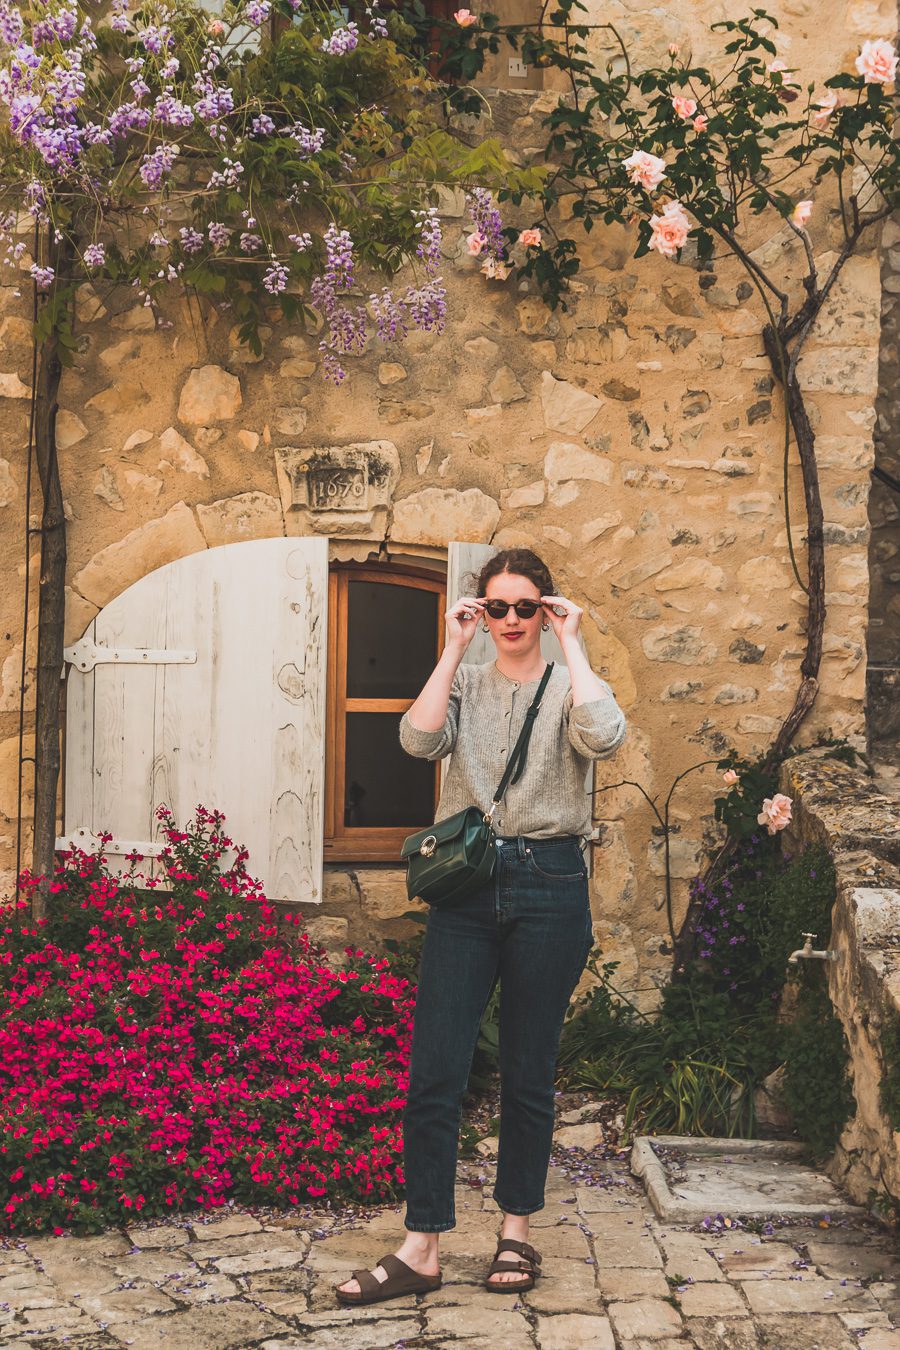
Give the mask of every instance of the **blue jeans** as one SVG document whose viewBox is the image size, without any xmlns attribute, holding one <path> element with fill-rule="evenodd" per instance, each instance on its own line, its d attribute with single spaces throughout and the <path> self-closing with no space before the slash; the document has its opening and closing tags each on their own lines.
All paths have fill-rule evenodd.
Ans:
<svg viewBox="0 0 900 1350">
<path fill-rule="evenodd" d="M 500 1132 L 494 1200 L 506 1214 L 528 1215 L 542 1208 L 554 1126 L 556 1056 L 566 1011 L 593 944 L 586 868 L 579 839 L 575 836 L 535 839 L 521 837 L 498 840 L 497 869 L 490 883 L 450 907 L 429 910 L 421 958 L 412 1045 L 408 1099 L 404 1114 L 405 1227 L 410 1231 L 441 1232 L 455 1227 L 454 1193 L 462 1103 L 483 1013 L 498 979 L 500 983 Z"/>
</svg>

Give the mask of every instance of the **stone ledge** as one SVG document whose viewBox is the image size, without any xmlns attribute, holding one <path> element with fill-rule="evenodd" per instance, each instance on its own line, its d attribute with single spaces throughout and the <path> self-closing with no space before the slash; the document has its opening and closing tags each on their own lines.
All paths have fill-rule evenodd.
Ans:
<svg viewBox="0 0 900 1350">
<path fill-rule="evenodd" d="M 834 863 L 837 881 L 830 946 L 840 954 L 827 970 L 829 995 L 847 1036 L 856 1113 L 845 1128 L 826 1170 L 859 1203 L 868 1204 L 873 1190 L 900 1200 L 900 1132 L 894 1130 L 881 1105 L 881 1081 L 885 1069 L 879 1036 L 885 1015 L 900 1008 L 900 803 L 878 791 L 866 774 L 818 749 L 802 753 L 782 765 L 779 788 L 793 799 L 793 819 L 784 836 L 789 852 L 819 843 L 830 850 Z"/>
</svg>

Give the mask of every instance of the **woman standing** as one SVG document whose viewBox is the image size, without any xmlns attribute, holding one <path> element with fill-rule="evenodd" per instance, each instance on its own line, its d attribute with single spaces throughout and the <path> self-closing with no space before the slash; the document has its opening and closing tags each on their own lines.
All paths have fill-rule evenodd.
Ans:
<svg viewBox="0 0 900 1350">
<path fill-rule="evenodd" d="M 454 1192 L 461 1107 L 483 1012 L 499 978 L 501 1114 L 494 1198 L 504 1215 L 500 1240 L 485 1283 L 492 1291 L 512 1292 L 533 1287 L 541 1256 L 527 1241 L 530 1214 L 543 1208 L 553 1129 L 556 1056 L 565 1013 L 593 945 L 584 845 L 591 828 L 591 800 L 584 787 L 589 761 L 612 755 L 625 738 L 627 722 L 607 683 L 594 674 L 578 640 L 582 610 L 555 592 L 547 565 L 529 549 L 509 549 L 494 555 L 480 572 L 474 597 L 465 597 L 446 611 L 446 647 L 422 692 L 400 722 L 400 740 L 407 753 L 435 761 L 453 752 L 436 816 L 439 821 L 472 804 L 486 812 L 547 667 L 540 648 L 541 629 L 554 628 L 569 667 L 553 666 L 534 723 L 523 774 L 509 787 L 493 818 L 498 854 L 495 875 L 488 884 L 448 907 L 429 910 L 421 959 L 404 1130 L 407 1237 L 394 1254 L 335 1288 L 341 1303 L 366 1303 L 440 1287 L 439 1234 L 455 1227 Z M 480 621 L 497 646 L 497 660 L 479 666 L 462 662 Z"/>
</svg>

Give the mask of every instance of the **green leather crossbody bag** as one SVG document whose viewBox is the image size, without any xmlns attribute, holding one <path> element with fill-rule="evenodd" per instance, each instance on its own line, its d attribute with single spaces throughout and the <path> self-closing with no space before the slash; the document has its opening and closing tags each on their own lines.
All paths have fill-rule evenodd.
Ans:
<svg viewBox="0 0 900 1350">
<path fill-rule="evenodd" d="M 493 827 L 493 817 L 509 785 L 518 782 L 525 767 L 528 745 L 541 701 L 553 668 L 551 661 L 545 671 L 488 812 L 482 812 L 477 806 L 471 806 L 405 838 L 400 855 L 407 863 L 407 889 L 409 900 L 417 897 L 431 905 L 451 905 L 492 878 L 496 865 L 496 837 Z"/>
</svg>

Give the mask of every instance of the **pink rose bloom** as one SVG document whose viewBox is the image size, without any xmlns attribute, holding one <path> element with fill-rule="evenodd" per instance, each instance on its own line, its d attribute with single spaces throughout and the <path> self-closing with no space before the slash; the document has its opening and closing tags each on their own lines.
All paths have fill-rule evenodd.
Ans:
<svg viewBox="0 0 900 1350">
<path fill-rule="evenodd" d="M 790 216 L 790 220 L 799 228 L 803 228 L 811 216 L 814 204 L 812 200 L 801 200 L 795 206 Z"/>
<path fill-rule="evenodd" d="M 690 222 L 681 204 L 676 201 L 671 201 L 665 207 L 660 215 L 653 214 L 650 219 L 652 234 L 648 248 L 655 249 L 664 257 L 671 258 L 685 245 L 690 228 Z"/>
<path fill-rule="evenodd" d="M 866 83 L 890 84 L 894 81 L 898 59 L 892 44 L 883 39 L 865 41 L 855 63 L 858 73 L 862 75 Z"/>
<path fill-rule="evenodd" d="M 814 106 L 819 110 L 812 114 L 812 120 L 817 127 L 824 127 L 837 107 L 842 106 L 842 101 L 839 91 L 829 90 Z"/>
<path fill-rule="evenodd" d="M 706 115 L 700 114 L 693 119 L 692 125 L 695 132 L 699 133 L 706 132 L 708 125 L 708 118 Z"/>
<path fill-rule="evenodd" d="M 765 798 L 762 805 L 762 810 L 757 817 L 758 824 L 766 824 L 768 833 L 772 835 L 785 828 L 791 819 L 792 799 L 781 793 L 777 793 L 771 798 Z"/>
<path fill-rule="evenodd" d="M 668 53 L 672 58 L 678 55 L 680 48 L 678 43 L 671 43 L 668 48 Z"/>
<path fill-rule="evenodd" d="M 786 62 L 780 58 L 774 58 L 771 62 L 767 64 L 766 69 L 767 73 L 772 74 L 785 72 L 788 68 Z"/>
<path fill-rule="evenodd" d="M 735 770 L 729 769 L 723 773 L 723 782 L 728 786 L 734 786 L 739 781 L 739 777 Z"/>
<path fill-rule="evenodd" d="M 466 241 L 469 254 L 475 256 L 481 253 L 485 243 L 485 238 L 480 232 L 476 231 L 467 236 Z"/>
<path fill-rule="evenodd" d="M 538 228 L 532 228 L 521 231 L 518 237 L 518 242 L 527 247 L 540 247 L 541 243 L 541 230 Z"/>
<path fill-rule="evenodd" d="M 630 156 L 623 161 L 623 165 L 628 171 L 628 175 L 632 183 L 639 185 L 648 190 L 654 190 L 666 175 L 666 167 L 665 160 L 642 150 L 635 150 Z"/>
<path fill-rule="evenodd" d="M 461 9 L 454 12 L 453 17 L 457 24 L 462 27 L 468 27 L 477 23 L 477 16 L 467 9 Z"/>
<path fill-rule="evenodd" d="M 225 30 L 225 25 L 221 20 L 215 19 L 211 19 L 207 25 L 207 32 L 213 36 L 221 36 Z"/>
<path fill-rule="evenodd" d="M 672 100 L 672 104 L 675 111 L 678 116 L 685 120 L 691 119 L 696 112 L 697 108 L 696 100 L 683 96 L 675 96 Z"/>
</svg>

